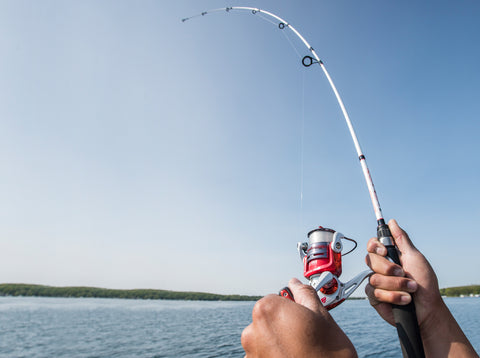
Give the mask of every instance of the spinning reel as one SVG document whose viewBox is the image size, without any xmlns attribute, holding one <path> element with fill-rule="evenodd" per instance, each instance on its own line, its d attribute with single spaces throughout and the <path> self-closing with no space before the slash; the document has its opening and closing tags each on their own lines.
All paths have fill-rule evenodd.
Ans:
<svg viewBox="0 0 480 358">
<path fill-rule="evenodd" d="M 308 233 L 308 242 L 298 243 L 297 248 L 303 262 L 304 270 L 304 277 L 308 279 L 310 284 L 316 291 L 324 307 L 329 310 L 339 305 L 352 294 L 365 279 L 371 274 L 370 270 L 363 271 L 344 284 L 339 278 L 342 272 L 342 256 L 351 252 L 356 248 L 357 244 L 354 240 L 346 237 L 342 234 L 331 229 L 325 228 L 320 227 Z M 352 241 L 355 245 L 351 250 L 342 255 L 343 247 L 342 239 Z M 281 296 L 294 300 L 293 295 L 287 287 L 280 291 Z"/>
</svg>

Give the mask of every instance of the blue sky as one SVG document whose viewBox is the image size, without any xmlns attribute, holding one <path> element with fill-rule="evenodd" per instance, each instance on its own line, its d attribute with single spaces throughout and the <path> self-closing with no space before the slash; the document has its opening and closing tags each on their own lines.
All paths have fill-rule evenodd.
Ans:
<svg viewBox="0 0 480 358">
<path fill-rule="evenodd" d="M 247 12 L 219 13 L 182 23 L 180 19 L 209 9 L 230 6 L 251 6 L 266 9 L 286 19 L 308 40 L 325 63 L 347 107 L 369 165 L 385 218 L 396 218 L 435 267 L 441 287 L 478 283 L 480 268 L 475 226 L 480 216 L 478 135 L 480 131 L 479 23 L 480 5 L 475 1 L 247 1 L 188 1 L 4 1 L 0 3 L 0 149 L 1 169 L 0 282 L 21 282 L 54 285 L 85 285 L 118 288 L 150 288 L 252 294 L 275 292 L 293 276 L 302 277 L 302 267 L 295 244 L 306 239 L 306 233 L 320 224 L 335 229 L 359 241 L 359 249 L 344 258 L 344 281 L 366 268 L 364 261 L 366 241 L 375 234 L 376 222 L 354 147 L 335 99 L 319 67 L 303 68 L 300 58 L 307 53 L 294 36 Z"/>
</svg>

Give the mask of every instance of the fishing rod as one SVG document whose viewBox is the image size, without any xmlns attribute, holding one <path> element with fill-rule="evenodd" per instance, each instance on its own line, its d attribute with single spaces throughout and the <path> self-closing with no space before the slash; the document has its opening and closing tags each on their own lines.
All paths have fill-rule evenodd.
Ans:
<svg viewBox="0 0 480 358">
<path fill-rule="evenodd" d="M 289 23 L 280 17 L 266 10 L 250 7 L 228 7 L 208 10 L 196 15 L 182 19 L 183 22 L 212 13 L 218 12 L 247 11 L 254 15 L 262 14 L 274 20 L 280 30 L 289 29 L 301 40 L 311 54 L 303 57 L 302 64 L 306 67 L 316 64 L 320 66 L 332 89 L 339 105 L 353 141 L 355 148 L 369 192 L 377 222 L 377 239 L 387 248 L 387 257 L 396 264 L 401 265 L 397 249 L 393 238 L 388 226 L 385 222 L 375 188 L 366 162 L 366 158 L 362 151 L 358 139 L 347 111 L 336 87 L 325 66 L 314 49 L 298 31 Z M 392 305 L 395 322 L 404 357 L 413 358 L 425 357 L 424 351 L 413 299 L 407 306 Z M 332 243 L 329 247 L 335 252 L 334 245 L 337 241 L 334 237 L 323 238 L 323 232 L 318 240 L 313 235 L 310 241 L 311 247 L 320 240 L 321 243 L 327 242 Z M 321 284 L 328 283 L 326 275 L 330 278 L 331 271 L 323 271 L 323 280 L 315 274 L 315 284 L 318 289 L 322 288 Z M 305 262 L 307 258 L 306 254 L 310 246 L 306 243 L 298 244 L 298 249 Z M 290 292 L 283 291 L 284 295 L 293 299 Z M 309 238 L 312 233 L 316 233 L 319 230 L 314 230 L 309 233 Z M 303 271 L 307 272 L 307 265 Z M 319 296 L 322 291 L 318 290 Z M 270 22 L 267 18 L 260 16 Z"/>
</svg>

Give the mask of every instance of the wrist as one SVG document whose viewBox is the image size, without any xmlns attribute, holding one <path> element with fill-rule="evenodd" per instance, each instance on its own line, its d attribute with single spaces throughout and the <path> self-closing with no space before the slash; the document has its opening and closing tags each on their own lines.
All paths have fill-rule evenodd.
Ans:
<svg viewBox="0 0 480 358">
<path fill-rule="evenodd" d="M 439 335 L 442 336 L 449 331 L 448 329 L 450 322 L 452 318 L 451 314 L 442 298 L 437 302 L 431 306 L 430 311 L 420 325 L 420 330 L 423 341 L 427 343 L 430 339 L 435 340 L 439 340 Z"/>
<path fill-rule="evenodd" d="M 434 357 L 445 356 L 446 351 L 453 356 L 470 357 L 478 357 L 473 348 L 443 300 L 441 298 L 432 308 L 430 313 L 425 319 L 420 326 L 420 330 L 423 342 L 425 352 L 427 357 Z"/>
</svg>

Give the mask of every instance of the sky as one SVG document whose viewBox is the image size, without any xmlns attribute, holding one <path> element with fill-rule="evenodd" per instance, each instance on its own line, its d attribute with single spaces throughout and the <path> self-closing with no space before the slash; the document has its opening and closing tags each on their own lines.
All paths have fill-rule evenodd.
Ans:
<svg viewBox="0 0 480 358">
<path fill-rule="evenodd" d="M 309 52 L 292 33 L 250 12 L 217 12 L 182 23 L 181 19 L 206 10 L 231 6 L 249 6 L 268 10 L 287 20 L 307 39 L 324 62 L 344 101 L 368 163 L 386 220 L 395 218 L 433 265 L 441 287 L 480 284 L 480 246 L 475 227 L 480 218 L 479 161 L 480 59 L 480 4 L 476 1 L 318 1 L 249 1 L 229 2 L 217 0 L 141 1 L 0 1 L 0 282 L 72 286 L 92 286 L 123 289 L 142 288 L 262 295 L 278 291 L 292 277 L 302 278 L 303 268 L 295 245 L 306 240 L 306 233 L 322 224 L 358 241 L 358 249 L 343 258 L 343 282 L 365 269 L 366 242 L 377 233 L 375 217 L 357 156 L 338 104 L 319 66 L 303 67 L 300 59 Z"/>
</svg>

